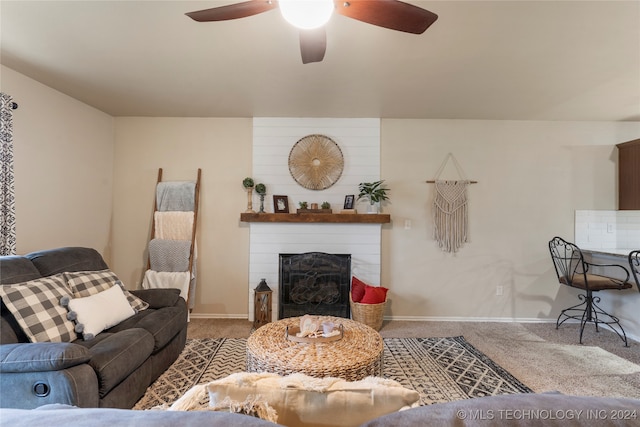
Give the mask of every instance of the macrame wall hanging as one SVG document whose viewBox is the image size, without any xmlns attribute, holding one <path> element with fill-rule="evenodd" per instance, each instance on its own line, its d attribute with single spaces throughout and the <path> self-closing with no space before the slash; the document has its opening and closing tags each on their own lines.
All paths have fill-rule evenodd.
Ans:
<svg viewBox="0 0 640 427">
<path fill-rule="evenodd" d="M 426 183 L 435 183 L 435 192 L 433 206 L 433 217 L 434 227 L 433 235 L 439 246 L 444 252 L 457 252 L 468 240 L 468 204 L 467 189 L 468 185 L 478 182 L 468 180 L 458 162 L 450 152 L 437 171 L 435 179 Z M 452 160 L 461 179 L 457 180 L 443 180 L 439 178 L 449 160 Z"/>
</svg>

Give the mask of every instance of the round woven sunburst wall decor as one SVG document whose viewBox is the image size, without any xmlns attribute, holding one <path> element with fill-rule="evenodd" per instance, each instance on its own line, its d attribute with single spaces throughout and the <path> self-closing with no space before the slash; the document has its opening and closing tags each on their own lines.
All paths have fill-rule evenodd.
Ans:
<svg viewBox="0 0 640 427">
<path fill-rule="evenodd" d="M 322 190 L 330 187 L 337 182 L 343 172 L 344 164 L 343 154 L 336 142 L 324 135 L 313 134 L 304 137 L 294 144 L 290 152 L 288 161 L 290 173 L 296 182 L 305 188 L 313 190 Z"/>
</svg>

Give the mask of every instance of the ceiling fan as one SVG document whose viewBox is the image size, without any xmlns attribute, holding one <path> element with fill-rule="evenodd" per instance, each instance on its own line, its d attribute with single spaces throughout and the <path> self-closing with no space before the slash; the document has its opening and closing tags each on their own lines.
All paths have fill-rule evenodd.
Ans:
<svg viewBox="0 0 640 427">
<path fill-rule="evenodd" d="M 334 12 L 344 16 L 377 26 L 399 31 L 416 34 L 421 34 L 432 24 L 437 20 L 438 16 L 431 12 L 413 5 L 397 0 L 250 0 L 244 2 L 186 13 L 192 19 L 199 22 L 205 22 L 229 20 L 253 16 L 279 7 L 283 16 L 287 21 L 300 28 L 300 45 L 303 64 L 323 61 L 326 49 L 326 34 L 324 26 Z M 313 22 L 296 22 L 297 17 L 304 18 L 310 18 Z"/>
</svg>

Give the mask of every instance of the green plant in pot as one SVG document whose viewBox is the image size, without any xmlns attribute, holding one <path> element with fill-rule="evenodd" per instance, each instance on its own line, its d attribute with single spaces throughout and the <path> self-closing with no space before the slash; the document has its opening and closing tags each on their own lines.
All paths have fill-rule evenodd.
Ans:
<svg viewBox="0 0 640 427">
<path fill-rule="evenodd" d="M 331 207 L 330 203 L 326 201 L 322 203 L 321 206 L 322 209 L 330 209 Z"/>
<path fill-rule="evenodd" d="M 369 206 L 368 213 L 378 213 L 380 203 L 389 199 L 387 194 L 390 190 L 384 186 L 384 180 L 380 180 L 380 181 L 360 183 L 358 187 L 359 191 L 357 199 L 364 199 L 368 200 L 370 204 Z"/>
<path fill-rule="evenodd" d="M 308 208 L 308 203 L 306 201 L 303 201 L 299 202 L 299 208 L 303 210 L 309 209 Z"/>
<path fill-rule="evenodd" d="M 260 209 L 258 213 L 264 213 L 264 200 L 266 192 L 266 186 L 262 183 L 258 183 L 255 187 L 256 192 L 259 194 L 260 198 Z"/>
</svg>

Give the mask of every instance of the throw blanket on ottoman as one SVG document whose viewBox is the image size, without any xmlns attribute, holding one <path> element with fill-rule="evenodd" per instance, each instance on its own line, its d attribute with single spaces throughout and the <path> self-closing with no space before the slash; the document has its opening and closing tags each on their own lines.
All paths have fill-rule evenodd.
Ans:
<svg viewBox="0 0 640 427">
<path fill-rule="evenodd" d="M 350 382 L 340 378 L 317 378 L 298 373 L 282 376 L 272 373 L 250 373 L 240 372 L 209 383 L 195 386 L 171 406 L 170 410 L 191 410 L 200 408 L 208 393 L 209 407 L 221 409 L 237 403 L 242 404 L 253 398 L 258 399 L 274 410 L 279 424 L 290 426 L 319 427 L 356 427 L 364 422 L 385 414 L 419 405 L 419 392 L 402 387 L 397 381 L 376 377 L 368 377 L 362 380 Z"/>
</svg>

